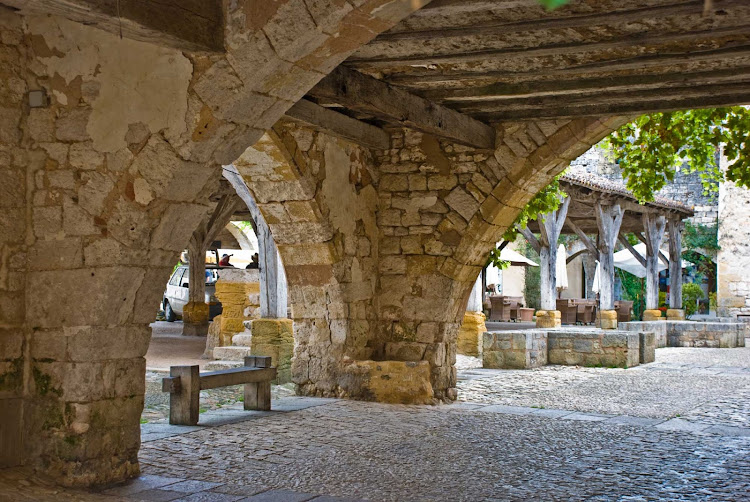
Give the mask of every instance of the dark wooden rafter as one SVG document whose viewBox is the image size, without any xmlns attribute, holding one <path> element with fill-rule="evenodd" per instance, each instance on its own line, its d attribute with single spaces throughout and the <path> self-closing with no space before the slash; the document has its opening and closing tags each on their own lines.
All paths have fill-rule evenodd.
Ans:
<svg viewBox="0 0 750 502">
<path fill-rule="evenodd" d="M 594 242 L 592 242 L 588 235 L 571 219 L 569 217 L 566 221 L 566 223 L 575 233 L 586 247 L 586 250 L 596 259 L 598 259 L 598 250 Z"/>
<path fill-rule="evenodd" d="M 285 115 L 289 119 L 306 124 L 315 130 L 324 131 L 334 136 L 349 140 L 367 147 L 382 150 L 388 149 L 390 145 L 390 137 L 388 133 L 380 128 L 318 105 L 306 99 L 302 99 L 290 108 Z"/>
<path fill-rule="evenodd" d="M 619 242 L 632 254 L 643 267 L 646 267 L 646 260 L 632 245 L 627 239 L 624 234 L 620 233 L 618 237 Z"/>
<path fill-rule="evenodd" d="M 352 109 L 362 111 L 387 121 L 433 135 L 450 139 L 462 144 L 482 149 L 493 149 L 496 133 L 494 128 L 473 118 L 356 71 L 341 66 L 336 69 L 309 92 L 310 96 L 342 105 Z"/>
</svg>

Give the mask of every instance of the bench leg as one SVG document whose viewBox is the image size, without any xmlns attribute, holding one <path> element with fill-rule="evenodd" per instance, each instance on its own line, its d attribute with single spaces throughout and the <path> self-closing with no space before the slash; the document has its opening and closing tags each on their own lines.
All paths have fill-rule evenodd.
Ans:
<svg viewBox="0 0 750 502">
<path fill-rule="evenodd" d="M 259 382 L 257 383 L 253 383 L 245 384 L 244 389 L 244 410 L 256 410 L 267 411 L 271 410 L 271 386 L 270 382 Z"/>
<path fill-rule="evenodd" d="M 180 392 L 170 394 L 170 408 L 169 423 L 175 425 L 197 425 L 199 418 L 199 405 L 200 385 L 199 366 L 172 366 L 170 369 L 170 376 L 180 378 Z"/>
</svg>

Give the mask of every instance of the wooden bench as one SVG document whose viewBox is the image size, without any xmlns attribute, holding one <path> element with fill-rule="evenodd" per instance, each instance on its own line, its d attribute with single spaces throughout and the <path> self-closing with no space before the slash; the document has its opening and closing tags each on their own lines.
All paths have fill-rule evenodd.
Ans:
<svg viewBox="0 0 750 502">
<path fill-rule="evenodd" d="M 202 390 L 244 384 L 244 410 L 271 410 L 271 381 L 276 378 L 277 371 L 275 367 L 271 367 L 271 357 L 265 356 L 249 356 L 244 359 L 244 367 L 204 373 L 199 373 L 199 366 L 170 366 L 170 377 L 162 378 L 162 391 L 170 393 L 170 406 L 169 423 L 175 425 L 197 425 L 199 418 L 199 395 Z"/>
</svg>

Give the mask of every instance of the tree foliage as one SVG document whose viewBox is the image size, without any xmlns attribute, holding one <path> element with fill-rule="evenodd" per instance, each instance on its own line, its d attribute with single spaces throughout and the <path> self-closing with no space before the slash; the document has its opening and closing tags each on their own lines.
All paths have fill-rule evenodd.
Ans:
<svg viewBox="0 0 750 502">
<path fill-rule="evenodd" d="M 723 177 L 742 186 L 750 187 L 750 142 L 747 137 L 750 130 L 750 109 L 741 106 L 646 114 L 621 127 L 602 142 L 612 158 L 618 162 L 628 189 L 641 201 L 653 200 L 654 193 L 673 180 L 678 167 L 685 164 L 689 172 L 700 172 L 705 191 L 711 191 Z M 715 161 L 716 153 L 721 145 L 730 164 L 725 174 L 721 173 Z"/>
<path fill-rule="evenodd" d="M 536 220 L 539 214 L 543 214 L 557 210 L 563 199 L 568 196 L 560 188 L 559 180 L 563 173 L 555 178 L 552 182 L 530 200 L 515 219 L 514 224 L 507 229 L 503 236 L 503 240 L 508 241 L 514 241 L 518 234 L 520 229 L 525 228 L 530 220 Z"/>
</svg>

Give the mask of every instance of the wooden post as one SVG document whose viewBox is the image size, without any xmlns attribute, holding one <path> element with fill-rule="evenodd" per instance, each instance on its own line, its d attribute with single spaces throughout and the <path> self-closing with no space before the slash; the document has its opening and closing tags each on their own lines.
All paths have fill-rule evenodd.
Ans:
<svg viewBox="0 0 750 502">
<path fill-rule="evenodd" d="M 248 383 L 244 385 L 244 410 L 258 410 L 267 411 L 271 409 L 271 385 L 270 380 L 266 381 L 253 383 Z M 267 368 L 271 367 L 271 356 L 247 356 L 244 360 L 244 367 Z"/>
<path fill-rule="evenodd" d="M 681 235 L 684 226 L 682 220 L 678 217 L 674 217 L 669 219 L 668 229 L 669 233 L 669 255 L 670 261 L 669 265 L 670 285 L 670 309 L 682 309 L 682 268 L 681 264 L 682 260 L 682 252 Z"/>
<path fill-rule="evenodd" d="M 169 423 L 175 425 L 197 425 L 199 418 L 199 403 L 200 385 L 199 366 L 195 365 L 193 366 L 171 366 L 170 371 L 170 377 L 179 377 L 180 381 L 179 392 L 170 393 L 170 408 Z"/>
<path fill-rule="evenodd" d="M 541 271 L 541 310 L 556 311 L 556 276 L 557 242 L 566 219 L 571 198 L 567 196 L 562 200 L 558 210 L 538 216 L 538 220 L 541 239 L 540 261 Z"/>
<path fill-rule="evenodd" d="M 658 310 L 659 304 L 659 273 L 658 269 L 659 257 L 659 249 L 663 239 L 666 225 L 666 220 L 664 215 L 657 215 L 648 213 L 644 213 L 642 217 L 645 231 L 645 242 L 647 247 L 646 262 L 646 310 Z"/>
<path fill-rule="evenodd" d="M 595 202 L 595 210 L 599 234 L 597 242 L 600 266 L 600 280 L 599 305 L 600 311 L 609 311 L 614 310 L 614 249 L 624 214 L 619 204 L 608 204 L 600 199 Z"/>
</svg>

